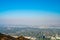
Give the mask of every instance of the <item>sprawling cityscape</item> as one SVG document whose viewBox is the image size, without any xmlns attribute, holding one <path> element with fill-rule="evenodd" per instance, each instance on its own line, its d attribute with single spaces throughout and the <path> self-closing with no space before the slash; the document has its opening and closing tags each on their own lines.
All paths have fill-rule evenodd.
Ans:
<svg viewBox="0 0 60 40">
<path fill-rule="evenodd" d="M 38 28 L 26 25 L 0 25 L 0 32 L 6 35 L 9 35 L 15 38 L 19 38 L 17 37 L 22 36 L 28 39 L 33 40 L 60 40 L 60 29 L 56 28 L 40 28 L 36 27 Z M 3 30 L 2 31 L 2 29 L 3 29 Z"/>
</svg>

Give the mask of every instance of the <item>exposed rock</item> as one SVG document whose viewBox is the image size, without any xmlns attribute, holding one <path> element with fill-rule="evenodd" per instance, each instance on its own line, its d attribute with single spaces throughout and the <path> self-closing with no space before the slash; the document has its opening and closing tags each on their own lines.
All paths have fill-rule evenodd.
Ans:
<svg viewBox="0 0 60 40">
<path fill-rule="evenodd" d="M 15 38 L 9 35 L 1 34 L 0 32 L 0 40 L 30 40 L 26 38 L 24 38 L 23 36 L 17 37 L 19 38 Z"/>
<path fill-rule="evenodd" d="M 21 36 L 16 39 L 23 40 L 30 40 L 22 36 Z"/>
</svg>

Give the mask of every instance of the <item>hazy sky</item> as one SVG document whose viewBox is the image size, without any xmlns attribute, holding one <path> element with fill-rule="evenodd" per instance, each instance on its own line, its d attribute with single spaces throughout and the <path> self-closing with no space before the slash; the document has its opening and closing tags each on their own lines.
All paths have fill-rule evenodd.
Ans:
<svg viewBox="0 0 60 40">
<path fill-rule="evenodd" d="M 3 24 L 1 23 L 6 24 L 21 24 L 25 25 L 23 24 L 30 25 L 39 25 L 44 24 L 42 25 L 49 24 L 56 25 L 60 25 L 60 0 L 0 0 L 0 24 Z"/>
</svg>

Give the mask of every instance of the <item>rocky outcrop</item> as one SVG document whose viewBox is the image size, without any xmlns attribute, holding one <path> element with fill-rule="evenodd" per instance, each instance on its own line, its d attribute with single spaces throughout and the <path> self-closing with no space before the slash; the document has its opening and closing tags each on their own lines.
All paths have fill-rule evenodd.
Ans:
<svg viewBox="0 0 60 40">
<path fill-rule="evenodd" d="M 19 38 L 15 38 L 9 35 L 1 34 L 0 32 L 0 40 L 30 40 L 26 38 L 24 38 L 23 36 L 17 37 Z"/>
<path fill-rule="evenodd" d="M 22 36 L 21 36 L 16 39 L 23 40 L 30 40 Z"/>
</svg>

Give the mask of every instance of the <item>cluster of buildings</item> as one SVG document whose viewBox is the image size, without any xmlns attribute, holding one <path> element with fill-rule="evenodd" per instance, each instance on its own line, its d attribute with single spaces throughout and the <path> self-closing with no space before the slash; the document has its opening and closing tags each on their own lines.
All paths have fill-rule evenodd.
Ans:
<svg viewBox="0 0 60 40">
<path fill-rule="evenodd" d="M 60 35 L 55 34 L 57 35 L 56 36 L 52 36 L 51 39 L 52 40 L 60 40 Z"/>
<path fill-rule="evenodd" d="M 50 40 L 60 40 L 60 35 L 57 34 L 52 36 L 48 36 L 45 38 L 50 38 Z"/>
</svg>

